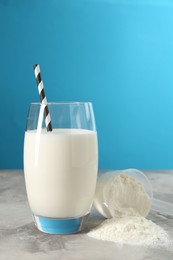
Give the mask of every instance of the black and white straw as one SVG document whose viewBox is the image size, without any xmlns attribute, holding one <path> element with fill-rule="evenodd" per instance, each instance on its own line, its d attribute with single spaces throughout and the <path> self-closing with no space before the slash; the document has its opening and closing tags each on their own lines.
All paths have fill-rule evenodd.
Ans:
<svg viewBox="0 0 173 260">
<path fill-rule="evenodd" d="M 52 126 L 51 119 L 47 103 L 46 95 L 45 94 L 43 82 L 41 76 L 39 64 L 35 64 L 34 67 L 34 71 L 37 84 L 38 88 L 38 90 L 40 97 L 41 103 L 45 105 L 44 112 L 45 122 L 47 130 L 48 131 L 52 131 Z"/>
</svg>

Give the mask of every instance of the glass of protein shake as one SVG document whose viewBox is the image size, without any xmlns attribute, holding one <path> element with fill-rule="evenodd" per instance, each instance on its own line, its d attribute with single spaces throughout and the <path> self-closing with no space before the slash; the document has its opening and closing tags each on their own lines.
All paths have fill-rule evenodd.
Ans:
<svg viewBox="0 0 173 260">
<path fill-rule="evenodd" d="M 40 103 L 31 103 L 29 110 L 25 135 L 24 146 L 24 171 L 27 194 L 30 207 L 36 225 L 38 229 L 46 233 L 55 234 L 68 234 L 80 231 L 83 222 L 90 211 L 93 202 L 96 184 L 98 164 L 98 152 L 97 135 L 93 110 L 91 103 L 71 102 L 67 103 L 47 103 L 47 105 Z M 51 128 L 48 129 L 46 122 L 48 118 L 51 122 Z M 47 106 L 49 109 L 49 118 L 45 117 Z"/>
</svg>

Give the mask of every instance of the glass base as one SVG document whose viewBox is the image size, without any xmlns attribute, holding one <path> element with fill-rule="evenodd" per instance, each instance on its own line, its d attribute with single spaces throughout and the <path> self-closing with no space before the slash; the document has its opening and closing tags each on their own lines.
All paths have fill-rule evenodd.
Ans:
<svg viewBox="0 0 173 260">
<path fill-rule="evenodd" d="M 76 233 L 80 231 L 84 222 L 88 216 L 89 214 L 86 215 L 78 218 L 71 218 L 61 219 L 49 218 L 33 215 L 34 221 L 37 228 L 41 231 L 45 233 L 52 234 L 69 234 Z"/>
</svg>

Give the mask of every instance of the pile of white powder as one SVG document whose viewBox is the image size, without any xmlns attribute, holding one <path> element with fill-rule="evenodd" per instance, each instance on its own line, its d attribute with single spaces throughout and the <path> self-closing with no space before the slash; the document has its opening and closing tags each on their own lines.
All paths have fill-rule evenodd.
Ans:
<svg viewBox="0 0 173 260">
<path fill-rule="evenodd" d="M 132 177 L 124 174 L 119 174 L 121 175 L 116 176 L 112 182 L 108 192 L 107 199 L 108 207 L 110 211 L 112 218 L 108 219 L 104 221 L 97 227 L 89 232 L 88 236 L 98 239 L 102 240 L 111 241 L 121 244 L 148 246 L 154 247 L 159 246 L 168 246 L 171 244 L 171 240 L 169 236 L 166 231 L 159 226 L 154 223 L 150 220 L 148 220 L 143 216 L 146 216 L 150 208 L 150 200 L 148 196 L 144 190 L 143 186 L 139 183 Z"/>
</svg>

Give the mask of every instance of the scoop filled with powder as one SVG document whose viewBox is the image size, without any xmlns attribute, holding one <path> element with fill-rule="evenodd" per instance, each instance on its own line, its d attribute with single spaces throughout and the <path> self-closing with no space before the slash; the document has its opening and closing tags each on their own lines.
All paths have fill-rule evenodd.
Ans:
<svg viewBox="0 0 173 260">
<path fill-rule="evenodd" d="M 145 217 L 150 210 L 151 206 L 151 198 L 152 194 L 150 194 L 136 178 L 131 175 L 126 173 L 126 171 L 117 171 L 115 172 L 110 172 L 102 175 L 98 180 L 94 200 L 94 204 L 96 208 L 104 217 L 109 218 L 114 217 L 118 217 L 122 215 L 139 215 Z M 148 187 L 149 183 L 145 183 L 145 186 Z M 149 186 L 149 192 L 151 189 Z"/>
<path fill-rule="evenodd" d="M 112 217 L 118 217 L 122 215 L 138 215 L 143 216 L 145 217 L 148 213 L 150 209 L 151 205 L 150 199 L 148 195 L 145 191 L 142 185 L 138 182 L 131 176 L 124 174 L 120 174 L 114 178 L 111 183 L 109 187 L 109 190 L 105 189 L 104 195 L 103 195 L 108 206 L 110 213 Z"/>
</svg>

